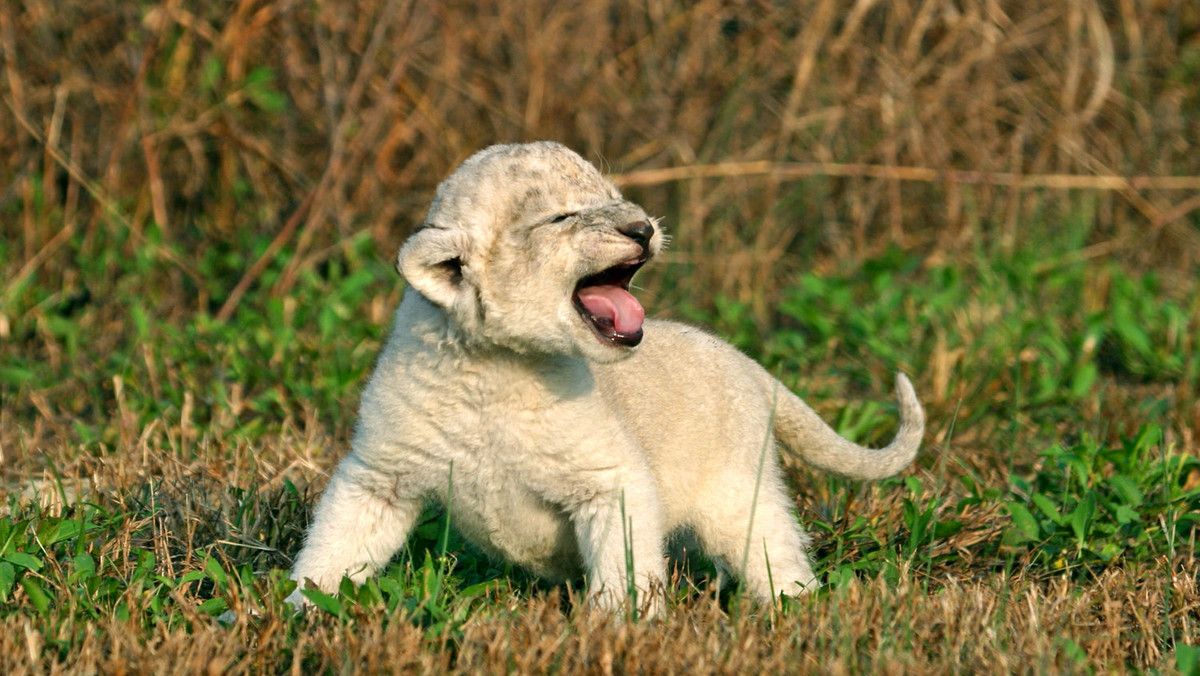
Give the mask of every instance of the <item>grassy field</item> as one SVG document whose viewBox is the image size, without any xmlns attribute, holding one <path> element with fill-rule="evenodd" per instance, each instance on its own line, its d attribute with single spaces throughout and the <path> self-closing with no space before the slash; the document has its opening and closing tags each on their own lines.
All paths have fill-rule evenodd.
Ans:
<svg viewBox="0 0 1200 676">
<path fill-rule="evenodd" d="M 796 9 L 745 3 L 496 4 L 344 3 L 4 2 L 0 18 L 0 651 L 0 673 L 334 673 L 364 671 L 455 673 L 1200 673 L 1200 150 L 1200 11 L 1190 2 L 937 3 L 808 1 Z M 649 314 L 704 324 L 761 362 L 851 439 L 881 445 L 893 434 L 892 372 L 910 373 L 930 419 L 924 449 L 911 470 L 878 484 L 849 483 L 790 464 L 798 518 L 815 535 L 820 592 L 765 608 L 741 600 L 695 552 L 680 556 L 668 615 L 654 622 L 624 623 L 580 611 L 577 585 L 553 588 L 469 548 L 433 508 L 384 574 L 296 618 L 281 601 L 293 588 L 286 575 L 328 471 L 348 446 L 358 396 L 403 289 L 392 258 L 446 172 L 478 146 L 534 138 L 558 138 L 600 163 L 676 237 L 672 249 L 638 279 Z"/>
</svg>

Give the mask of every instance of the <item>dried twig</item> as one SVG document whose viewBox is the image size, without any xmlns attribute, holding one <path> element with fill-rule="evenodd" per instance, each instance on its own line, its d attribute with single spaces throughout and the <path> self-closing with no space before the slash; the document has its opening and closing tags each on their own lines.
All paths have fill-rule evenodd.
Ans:
<svg viewBox="0 0 1200 676">
<path fill-rule="evenodd" d="M 228 321 L 236 310 L 241 299 L 253 283 L 262 273 L 272 259 L 292 236 L 306 217 L 313 203 L 317 190 L 314 188 L 297 208 L 263 253 L 241 278 L 214 318 L 221 322 Z"/>
<path fill-rule="evenodd" d="M 654 185 L 699 178 L 773 176 L 792 179 L 819 176 L 858 177 L 933 183 L 937 182 L 1033 188 L 1111 190 L 1116 192 L 1127 188 L 1169 190 L 1200 190 L 1200 176 L 1139 176 L 1052 174 L 1026 174 L 964 170 L 940 170 L 921 167 L 847 163 L 814 163 L 750 161 L 708 164 L 633 171 L 610 176 L 618 185 L 625 187 Z"/>
</svg>

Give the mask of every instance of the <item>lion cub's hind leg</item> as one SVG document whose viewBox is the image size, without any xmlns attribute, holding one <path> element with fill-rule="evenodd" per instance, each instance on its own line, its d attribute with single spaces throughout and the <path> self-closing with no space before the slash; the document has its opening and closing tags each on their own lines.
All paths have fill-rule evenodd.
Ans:
<svg viewBox="0 0 1200 676">
<path fill-rule="evenodd" d="M 806 550 L 809 538 L 798 525 L 792 513 L 791 504 L 781 483 L 775 476 L 764 476 L 759 487 L 757 501 L 753 500 L 753 477 L 748 484 L 740 482 L 739 490 L 724 492 L 719 496 L 726 501 L 710 500 L 698 509 L 699 515 L 691 524 L 706 554 L 721 560 L 750 594 L 761 601 L 771 601 L 781 593 L 790 596 L 796 596 L 819 586 L 812 570 Z"/>
<path fill-rule="evenodd" d="M 658 616 L 666 609 L 664 593 L 666 570 L 663 548 L 664 535 L 657 493 L 651 478 L 647 475 L 643 480 L 624 482 L 626 489 L 614 495 L 600 495 L 577 506 L 572 518 L 576 531 L 581 555 L 587 570 L 589 592 L 593 606 L 614 613 L 629 611 L 632 601 L 645 616 Z M 632 586 L 628 577 L 631 571 L 634 577 Z M 627 595 L 635 589 L 634 596 Z"/>
</svg>

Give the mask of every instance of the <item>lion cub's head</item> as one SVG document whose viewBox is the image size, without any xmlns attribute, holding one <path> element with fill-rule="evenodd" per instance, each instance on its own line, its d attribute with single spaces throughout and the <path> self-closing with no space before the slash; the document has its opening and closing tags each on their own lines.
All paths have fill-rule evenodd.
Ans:
<svg viewBox="0 0 1200 676">
<path fill-rule="evenodd" d="M 640 207 L 624 200 L 614 185 L 580 156 L 556 142 L 492 146 L 471 156 L 439 186 L 425 221 L 399 252 L 398 268 L 412 288 L 446 312 L 468 344 L 483 347 L 496 346 L 524 353 L 576 354 L 606 363 L 628 356 L 641 340 L 644 310 L 629 291 L 630 280 L 643 264 L 660 251 L 665 241 L 660 228 Z"/>
</svg>

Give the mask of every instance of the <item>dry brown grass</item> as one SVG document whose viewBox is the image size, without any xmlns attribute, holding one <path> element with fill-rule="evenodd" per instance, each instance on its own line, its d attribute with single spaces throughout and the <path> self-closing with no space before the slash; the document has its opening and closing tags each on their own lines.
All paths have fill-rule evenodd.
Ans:
<svg viewBox="0 0 1200 676">
<path fill-rule="evenodd" d="M 1192 3 L 935 1 L 762 3 L 705 1 L 693 4 L 443 3 L 431 6 L 400 0 L 306 4 L 244 0 L 214 5 L 10 2 L 0 21 L 5 76 L 0 121 L 0 201 L 20 215 L 6 224 L 24 254 L 6 277 L 61 273 L 63 239 L 76 232 L 93 244 L 99 229 L 128 227 L 137 243 L 152 220 L 170 241 L 190 246 L 248 228 L 271 233 L 297 255 L 271 292 L 285 296 L 298 272 L 318 264 L 342 235 L 365 228 L 390 252 L 420 218 L 434 184 L 469 153 L 492 142 L 559 138 L 614 171 L 677 235 L 672 258 L 682 266 L 722 251 L 725 266 L 690 268 L 679 292 L 705 299 L 719 293 L 768 306 L 776 283 L 799 265 L 796 253 L 826 252 L 840 259 L 866 256 L 891 241 L 948 256 L 982 239 L 1009 245 L 1082 199 L 1098 199 L 1092 254 L 1192 264 L 1200 252 L 1194 228 L 1200 130 L 1193 115 L 1200 13 Z M 285 103 L 277 110 L 254 79 L 264 67 Z M 261 270 L 250 269 L 243 286 L 211 299 L 230 310 Z M 251 191 L 253 214 L 238 204 Z M 736 227 L 711 228 L 714 219 Z"/>
<path fill-rule="evenodd" d="M 1146 668 L 1164 663 L 1158 627 L 1165 607 L 1177 615 L 1196 614 L 1200 596 L 1194 569 L 1177 568 L 1168 582 L 1160 570 L 1116 571 L 1083 588 L 1063 580 L 1038 585 L 1021 579 L 947 580 L 935 594 L 906 581 L 894 586 L 880 582 L 856 584 L 823 599 L 802 601 L 797 611 L 784 616 L 727 613 L 704 597 L 656 622 L 632 625 L 564 612 L 555 597 L 510 600 L 506 609 L 473 616 L 457 640 L 430 638 L 421 628 L 399 618 L 361 616 L 345 621 L 322 619 L 310 621 L 297 642 L 281 618 L 271 615 L 239 620 L 224 628 L 208 617 L 194 617 L 177 630 L 159 629 L 147 637 L 134 618 L 128 622 L 109 620 L 36 631 L 30 619 L 10 616 L 0 623 L 0 660 L 14 676 L 66 669 L 76 673 L 332 673 L 350 671 L 398 673 L 741 674 L 850 674 L 1075 673 L 1084 669 L 1075 654 L 1087 654 L 1093 663 Z M 72 641 L 80 647 L 67 656 L 55 656 L 56 641 Z M 1178 640 L 1194 643 L 1200 638 L 1192 626 Z M 59 633 L 84 632 L 82 641 Z"/>
</svg>

